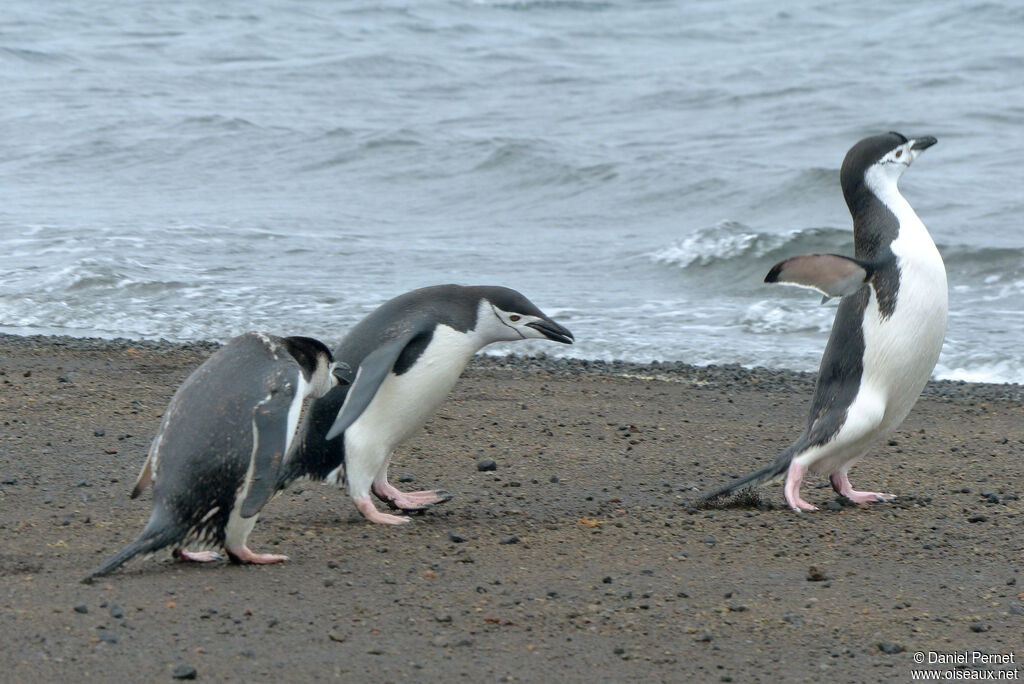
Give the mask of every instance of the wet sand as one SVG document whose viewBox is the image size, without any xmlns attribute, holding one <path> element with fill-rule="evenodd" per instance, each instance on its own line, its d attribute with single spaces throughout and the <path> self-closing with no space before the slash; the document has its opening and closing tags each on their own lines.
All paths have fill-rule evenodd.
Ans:
<svg viewBox="0 0 1024 684">
<path fill-rule="evenodd" d="M 766 463 L 800 432 L 813 384 L 811 375 L 755 369 L 477 358 L 433 421 L 395 455 L 391 478 L 403 489 L 445 488 L 456 497 L 398 529 L 363 522 L 344 492 L 319 483 L 299 482 L 265 507 L 250 543 L 255 551 L 287 553 L 293 561 L 275 566 L 192 565 L 172 561 L 167 552 L 137 560 L 90 586 L 78 579 L 139 532 L 150 512 L 151 497 L 127 498 L 174 388 L 214 349 L 211 345 L 0 336 L 0 602 L 6 634 L 0 641 L 2 681 L 167 681 L 194 676 L 205 681 L 687 681 L 909 681 L 915 667 L 971 673 L 968 665 L 914 664 L 972 650 L 1015 660 L 980 668 L 1024 672 L 1024 387 L 933 382 L 904 425 L 850 473 L 855 486 L 898 494 L 895 504 L 845 505 L 822 480 L 810 480 L 804 496 L 823 510 L 800 516 L 786 509 L 779 485 L 723 508 L 693 508 L 696 493 Z"/>
</svg>

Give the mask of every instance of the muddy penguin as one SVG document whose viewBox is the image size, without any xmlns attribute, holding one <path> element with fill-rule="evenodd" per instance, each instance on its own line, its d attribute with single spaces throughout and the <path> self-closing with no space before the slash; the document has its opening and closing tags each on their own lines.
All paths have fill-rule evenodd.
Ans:
<svg viewBox="0 0 1024 684">
<path fill-rule="evenodd" d="M 389 483 L 387 475 L 392 451 L 417 431 L 443 402 L 473 355 L 489 343 L 526 339 L 545 339 L 567 344 L 574 342 L 572 334 L 537 308 L 519 292 L 504 287 L 445 285 L 416 289 L 384 303 L 355 326 L 335 349 L 334 356 L 356 370 L 350 387 L 338 387 L 315 403 L 309 415 L 311 427 L 304 431 L 303 445 L 292 462 L 289 477 L 307 476 L 337 484 L 347 480 L 348 491 L 360 513 L 372 523 L 400 524 L 409 522 L 409 518 L 380 512 L 370 498 L 371 492 L 393 509 L 418 510 L 451 498 L 443 491 L 402 492 Z"/>
<path fill-rule="evenodd" d="M 304 337 L 276 337 L 261 333 L 246 333 L 227 342 L 185 380 L 169 403 L 131 497 L 136 498 L 152 481 L 154 502 L 152 515 L 139 537 L 86 576 L 84 582 L 110 572 L 138 554 L 173 546 L 175 555 L 181 559 L 205 562 L 220 558 L 214 551 L 189 551 L 183 548 L 187 544 L 225 548 L 232 560 L 243 563 L 273 563 L 288 559 L 284 556 L 253 553 L 245 544 L 262 507 L 281 487 L 282 476 L 304 422 L 303 415 L 310 402 L 336 386 L 347 367 L 335 363 L 328 348 L 317 340 Z"/>
<path fill-rule="evenodd" d="M 899 178 L 921 152 L 938 142 L 931 136 L 909 139 L 896 132 L 862 139 L 848 151 L 840 171 L 842 189 L 853 220 L 855 257 L 816 254 L 793 257 L 773 266 L 764 281 L 786 283 L 817 289 L 828 297 L 842 297 L 819 370 L 807 426 L 798 439 L 767 466 L 703 496 L 705 500 L 781 478 L 785 474 L 784 494 L 790 507 L 797 512 L 817 509 L 799 496 L 802 481 L 807 472 L 827 474 L 835 491 L 857 504 L 893 500 L 892 494 L 854 490 L 848 477 L 849 468 L 877 442 L 891 434 L 908 415 L 929 378 L 939 357 L 947 325 L 948 293 L 944 263 L 924 224 L 898 189 Z"/>
</svg>

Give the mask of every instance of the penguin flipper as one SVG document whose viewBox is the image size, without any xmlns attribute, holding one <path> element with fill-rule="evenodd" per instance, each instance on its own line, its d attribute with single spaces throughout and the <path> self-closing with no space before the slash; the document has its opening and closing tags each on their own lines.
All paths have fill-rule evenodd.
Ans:
<svg viewBox="0 0 1024 684">
<path fill-rule="evenodd" d="M 257 405 L 253 410 L 253 431 L 252 474 L 246 497 L 243 502 L 240 513 L 243 518 L 255 516 L 277 491 L 283 464 L 292 436 L 288 434 L 288 414 L 295 397 L 294 390 L 290 384 L 282 384 L 282 388 L 271 392 L 271 396 Z"/>
<path fill-rule="evenodd" d="M 814 289 L 822 293 L 826 299 L 834 297 L 842 297 L 858 291 L 872 275 L 874 268 L 866 262 L 836 254 L 807 254 L 786 259 L 776 264 L 765 277 L 764 282 L 790 284 Z"/>
<path fill-rule="evenodd" d="M 344 432 L 351 424 L 355 422 L 371 402 L 377 391 L 395 364 L 404 349 L 415 335 L 417 331 L 411 331 L 399 337 L 382 344 L 364 358 L 360 365 L 342 406 L 332 426 L 326 436 L 327 441 L 333 439 Z"/>
<path fill-rule="evenodd" d="M 152 481 L 152 469 L 153 455 L 151 452 L 147 457 L 138 477 L 135 485 L 130 495 L 131 500 L 137 498 Z"/>
</svg>

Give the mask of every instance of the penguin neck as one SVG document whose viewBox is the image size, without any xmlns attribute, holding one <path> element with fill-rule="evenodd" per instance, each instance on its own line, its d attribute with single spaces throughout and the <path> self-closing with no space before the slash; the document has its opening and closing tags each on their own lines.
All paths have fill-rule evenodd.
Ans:
<svg viewBox="0 0 1024 684">
<path fill-rule="evenodd" d="M 909 203 L 899 191 L 896 181 L 872 169 L 865 176 L 865 182 L 846 199 L 853 220 L 856 256 L 870 261 L 885 261 L 893 256 L 895 243 L 914 245 L 914 250 L 935 250 L 934 242 L 923 223 Z"/>
</svg>

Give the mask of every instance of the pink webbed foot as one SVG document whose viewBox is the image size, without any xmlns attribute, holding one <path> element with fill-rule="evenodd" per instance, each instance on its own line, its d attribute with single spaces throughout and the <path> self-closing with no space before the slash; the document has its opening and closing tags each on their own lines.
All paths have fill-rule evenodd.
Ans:
<svg viewBox="0 0 1024 684">
<path fill-rule="evenodd" d="M 830 481 L 834 489 L 837 493 L 858 504 L 883 502 L 887 502 L 897 499 L 895 495 L 884 493 L 854 490 L 850 482 L 846 473 L 838 472 L 830 476 Z"/>
<path fill-rule="evenodd" d="M 800 489 L 803 478 L 807 471 L 807 466 L 800 464 L 796 461 L 792 461 L 787 474 L 784 489 L 785 497 L 791 509 L 797 512 L 801 512 L 818 510 L 817 507 L 807 502 L 800 497 Z"/>
<path fill-rule="evenodd" d="M 172 555 L 179 560 L 190 562 L 207 563 L 222 560 L 223 558 L 220 554 L 213 551 L 201 551 L 195 552 L 180 548 L 173 551 Z"/>
<path fill-rule="evenodd" d="M 421 510 L 429 506 L 445 502 L 453 497 L 444 490 L 427 490 L 412 492 L 403 492 L 386 481 L 379 483 L 374 483 L 371 489 L 375 495 L 393 509 L 412 511 Z"/>
<path fill-rule="evenodd" d="M 236 549 L 227 549 L 227 552 L 233 562 L 241 564 L 272 564 L 291 560 L 288 556 L 279 554 L 257 554 L 252 551 L 246 546 Z"/>
<path fill-rule="evenodd" d="M 376 508 L 368 495 L 353 499 L 357 508 L 364 518 L 370 522 L 382 524 L 397 525 L 407 524 L 411 522 L 410 518 L 380 512 Z"/>
</svg>

